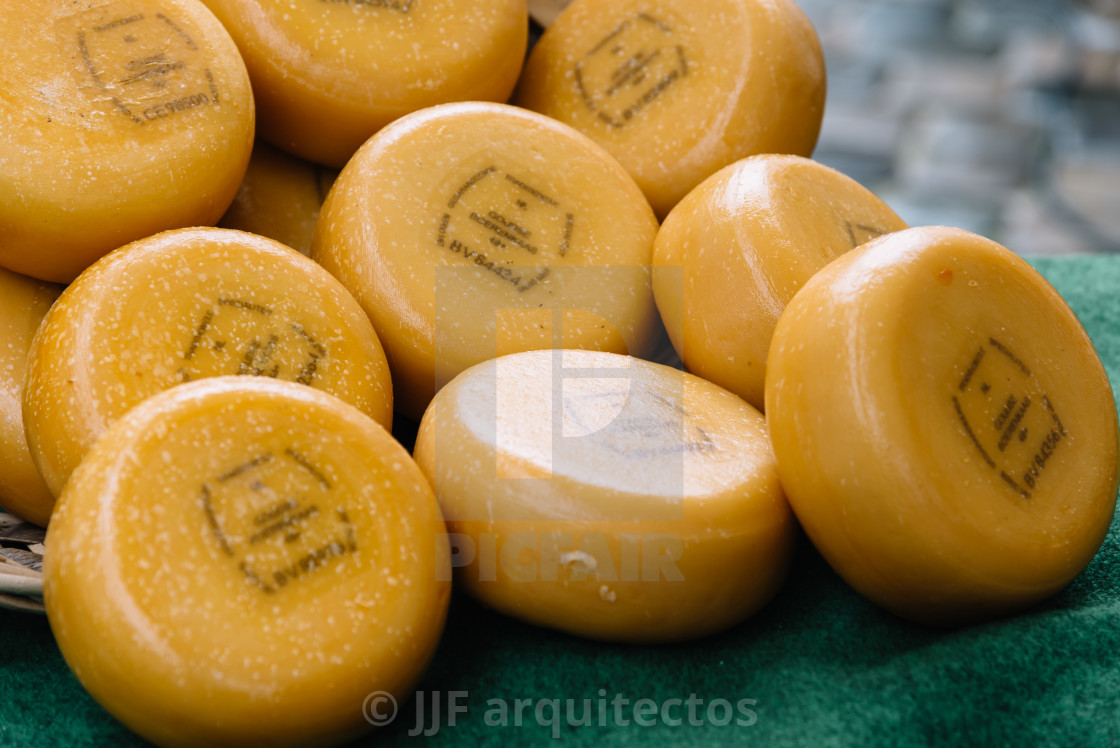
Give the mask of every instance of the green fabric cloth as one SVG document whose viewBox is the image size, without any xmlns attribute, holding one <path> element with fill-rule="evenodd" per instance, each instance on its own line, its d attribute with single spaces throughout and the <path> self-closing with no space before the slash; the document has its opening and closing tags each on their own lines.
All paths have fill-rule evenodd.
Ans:
<svg viewBox="0 0 1120 748">
<path fill-rule="evenodd" d="M 790 577 L 776 599 L 759 614 L 731 631 L 693 643 L 659 647 L 606 645 L 536 628 L 500 616 L 456 594 L 442 645 L 421 687 L 425 691 L 462 691 L 469 711 L 428 741 L 438 745 L 552 745 L 552 699 L 573 699 L 577 720 L 589 698 L 595 725 L 568 727 L 563 713 L 557 731 L 565 743 L 592 746 L 614 745 L 905 746 L 1115 746 L 1120 744 L 1120 533 L 1116 522 L 1094 562 L 1072 585 L 1044 605 L 1014 618 L 954 631 L 933 630 L 904 622 L 874 607 L 846 586 L 803 538 Z M 0 610 L 0 745 L 38 747 L 142 744 L 87 696 L 67 670 L 44 619 Z M 1077 312 L 1107 366 L 1114 389 L 1120 384 L 1120 256 L 1047 259 L 1035 262 Z M 611 700 L 618 694 L 629 701 L 622 714 L 631 721 L 636 700 L 703 699 L 696 713 L 700 726 L 690 725 L 687 702 L 666 712 L 682 725 L 617 725 Z M 362 740 L 361 745 L 411 745 L 415 706 L 407 703 L 397 721 Z M 731 714 L 749 724 L 720 726 L 727 708 L 717 703 L 712 720 L 705 707 L 723 698 L 733 711 L 743 698 L 745 711 Z M 504 700 L 512 706 L 507 726 L 488 726 L 485 719 L 497 717 L 492 700 Z M 519 728 L 512 723 L 514 699 L 533 699 Z M 600 689 L 606 693 L 606 726 L 598 726 Z"/>
</svg>

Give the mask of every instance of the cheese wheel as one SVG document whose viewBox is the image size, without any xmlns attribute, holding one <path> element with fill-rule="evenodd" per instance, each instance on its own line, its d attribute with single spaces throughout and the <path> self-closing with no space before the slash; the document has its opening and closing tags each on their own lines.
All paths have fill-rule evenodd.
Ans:
<svg viewBox="0 0 1120 748">
<path fill-rule="evenodd" d="M 570 124 L 602 144 L 631 174 L 661 217 L 703 179 L 740 158 L 758 153 L 787 153 L 809 156 L 815 146 L 822 120 L 826 85 L 824 62 L 819 42 L 810 22 L 792 0 L 579 0 L 565 10 L 545 32 L 530 54 L 513 102 Z"/>
<path fill-rule="evenodd" d="M 657 222 L 639 190 L 622 168 L 598 146 L 569 127 L 525 110 L 498 104 L 462 103 L 434 107 L 401 119 L 370 140 L 342 171 L 321 210 L 311 256 L 342 281 L 361 302 L 387 350 L 400 410 L 418 421 L 436 389 L 469 366 L 504 353 L 559 346 L 629 353 L 645 352 L 659 330 L 648 271 Z"/>
<path fill-rule="evenodd" d="M 795 523 L 781 489 L 763 417 L 758 411 L 728 391 L 679 370 L 617 354 L 568 350 L 524 352 L 485 362 L 463 373 L 437 394 L 421 422 L 414 455 L 434 488 L 451 532 L 452 562 L 461 588 L 502 612 L 539 624 L 594 638 L 635 642 L 664 642 L 702 636 L 735 625 L 762 607 L 777 591 L 785 577 L 795 537 Z"/>
<path fill-rule="evenodd" d="M 28 352 L 34 335 L 46 313 L 60 292 L 60 287 L 35 280 L 0 268 L 0 507 L 38 525 L 46 526 L 55 499 L 36 470 L 26 443 L 21 408 Z"/>
<path fill-rule="evenodd" d="M 260 113 L 260 133 L 276 146 L 307 159 L 340 168 L 365 140 L 391 121 L 416 110 L 445 102 L 471 100 L 505 101 L 512 92 L 523 63 L 528 37 L 527 0 L 296 0 L 282 4 L 269 0 L 203 0 L 228 27 L 246 61 Z"/>
<path fill-rule="evenodd" d="M 202 228 L 170 231 L 128 245 L 101 259 L 67 288 L 44 321 L 31 347 L 23 409 L 28 444 L 39 470 L 56 497 L 95 439 L 114 421 L 147 397 L 183 382 L 227 374 L 259 375 L 297 381 L 330 392 L 360 409 L 388 428 L 392 420 L 392 392 L 387 363 L 376 335 L 354 298 L 322 268 L 293 250 L 268 239 L 233 230 Z"/>
<path fill-rule="evenodd" d="M 905 230 L 873 241 L 837 259 L 808 282 L 788 305 L 773 336 L 766 385 L 766 411 L 784 489 L 807 535 L 839 574 L 867 598 L 905 618 L 934 625 L 958 625 L 1019 611 L 1057 592 L 1089 563 L 1106 535 L 1118 492 L 1117 412 L 1108 378 L 1084 330 L 1058 294 L 1026 262 L 996 243 L 959 229 L 928 227 Z"/>
<path fill-rule="evenodd" d="M 447 539 L 431 489 L 406 451 L 378 424 L 336 398 L 303 385 L 261 378 L 223 377 L 183 385 L 150 398 L 116 422 L 88 456 L 64 492 L 47 535 L 44 559 L 44 599 L 52 630 L 69 667 L 92 696 L 133 731 L 160 745 L 324 746 L 341 743 L 370 728 L 362 713 L 372 694 L 406 699 L 434 652 L 444 624 L 450 590 Z"/>
<path fill-rule="evenodd" d="M 222 227 L 245 231 L 270 238 L 295 249 L 305 255 L 309 255 L 312 238 L 321 205 L 335 177 L 337 172 L 287 154 L 274 148 L 264 141 L 257 141 L 254 145 L 248 168 L 237 194 L 229 208 L 218 224 Z"/>
<path fill-rule="evenodd" d="M 248 161 L 254 134 L 254 107 L 247 73 L 230 35 L 198 0 L 79 0 L 75 2 L 0 0 L 0 121 L 5 122 L 0 161 L 0 266 L 44 280 L 69 282 L 96 259 L 121 245 L 166 229 L 217 222 L 234 197 Z"/>
<path fill-rule="evenodd" d="M 763 155 L 745 159 L 725 168 L 697 187 L 670 213 L 658 233 L 654 250 L 654 287 L 657 304 L 673 345 L 690 371 L 735 393 L 762 409 L 767 352 L 774 327 L 786 303 L 811 276 L 831 260 L 874 237 L 906 228 L 906 224 L 885 204 L 853 180 L 815 161 L 792 155 Z"/>
</svg>

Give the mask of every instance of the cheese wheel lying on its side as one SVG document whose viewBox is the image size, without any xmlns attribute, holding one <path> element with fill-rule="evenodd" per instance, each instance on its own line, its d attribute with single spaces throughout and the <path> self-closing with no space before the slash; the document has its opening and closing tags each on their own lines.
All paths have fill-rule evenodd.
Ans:
<svg viewBox="0 0 1120 748">
<path fill-rule="evenodd" d="M 223 377 L 182 385 L 148 399 L 116 422 L 85 459 L 64 492 L 47 534 L 44 561 L 44 598 L 51 627 L 65 659 L 81 683 L 110 713 L 148 740 L 164 746 L 215 745 L 322 746 L 343 743 L 370 729 L 390 698 L 407 699 L 434 652 L 443 628 L 450 593 L 447 537 L 431 488 L 405 450 L 376 422 L 336 398 L 303 385 L 255 377 Z"/>
<path fill-rule="evenodd" d="M 826 88 L 824 58 L 813 26 L 793 0 L 581 0 L 568 7 L 545 32 L 528 59 L 513 102 L 568 123 L 596 140 L 621 162 L 638 183 L 659 217 L 664 217 L 674 205 L 705 178 L 738 159 L 759 153 L 787 153 L 809 156 L 815 146 L 822 121 Z"/>
<path fill-rule="evenodd" d="M 527 0 L 296 0 L 279 4 L 273 0 L 203 0 L 230 30 L 246 62 L 259 109 L 261 135 L 276 146 L 304 158 L 338 168 L 376 131 L 409 112 L 451 101 L 480 100 L 505 102 L 514 88 L 523 63 L 528 35 Z"/>
<path fill-rule="evenodd" d="M 309 256 L 314 229 L 322 203 L 337 175 L 335 171 L 282 152 L 262 140 L 258 140 L 254 145 L 248 168 L 237 194 L 226 213 L 219 222 L 219 226 L 248 232 L 271 238 Z"/>
<path fill-rule="evenodd" d="M 766 411 L 783 485 L 800 522 L 820 552 L 846 581 L 874 602 L 903 617 L 934 625 L 957 625 L 1017 612 L 1057 592 L 1086 567 L 1103 541 L 1113 515 L 1118 483 L 1118 442 L 1116 406 L 1106 373 L 1079 321 L 1053 288 L 1026 262 L 998 244 L 957 228 L 913 228 L 874 240 L 839 258 L 811 279 L 789 303 L 774 332 L 766 384 Z"/>
<path fill-rule="evenodd" d="M 5 122 L 0 159 L 0 266 L 47 281 L 69 282 L 102 255 L 129 242 L 167 229 L 216 223 L 233 199 L 248 162 L 254 134 L 254 104 L 246 69 L 230 35 L 199 0 L 0 0 L 0 122 Z"/>
<path fill-rule="evenodd" d="M 797 527 L 781 490 L 763 416 L 727 390 L 675 369 L 617 354 L 565 350 L 517 353 L 480 364 L 463 373 L 437 394 L 421 422 L 414 455 L 434 488 L 451 532 L 452 563 L 462 588 L 494 608 L 527 621 L 594 638 L 636 642 L 664 642 L 699 637 L 730 627 L 753 614 L 770 600 L 785 579 Z"/>
<path fill-rule="evenodd" d="M 40 526 L 47 525 L 54 498 L 36 469 L 26 443 L 21 407 L 28 353 L 33 337 L 43 318 L 62 289 L 0 268 L 0 507 Z"/>
<path fill-rule="evenodd" d="M 758 408 L 763 409 L 767 351 L 775 325 L 786 303 L 813 274 L 841 254 L 875 237 L 907 227 L 889 207 L 855 181 L 822 164 L 798 156 L 764 155 L 743 159 L 707 179 L 673 209 L 658 232 L 654 250 L 654 292 L 662 320 L 678 353 L 690 371 L 736 393 Z"/>
<path fill-rule="evenodd" d="M 147 397 L 184 382 L 228 374 L 256 375 L 291 380 L 330 392 L 389 427 L 392 416 L 392 391 L 387 363 L 377 336 L 354 298 L 321 267 L 289 248 L 265 238 L 234 230 L 202 228 L 166 232 L 125 246 L 97 262 L 68 287 L 46 317 L 32 344 L 22 410 L 28 443 L 39 470 L 56 497 L 88 449 L 111 423 Z"/>
<path fill-rule="evenodd" d="M 505 353 L 559 347 L 641 354 L 655 342 L 659 327 L 650 281 L 650 261 L 657 223 L 641 192 L 619 164 L 590 140 L 564 124 L 511 106 L 470 102 L 433 107 L 402 118 L 371 138 L 341 172 L 321 210 L 311 256 L 344 283 L 363 305 L 387 351 L 400 411 L 418 421 L 436 389 L 469 366 Z"/>
</svg>

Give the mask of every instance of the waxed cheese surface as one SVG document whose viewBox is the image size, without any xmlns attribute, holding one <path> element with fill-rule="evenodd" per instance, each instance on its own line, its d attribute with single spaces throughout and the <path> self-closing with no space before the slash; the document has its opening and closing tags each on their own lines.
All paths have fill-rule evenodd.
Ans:
<svg viewBox="0 0 1120 748">
<path fill-rule="evenodd" d="M 0 5 L 0 70 L 0 119 L 6 123 L 0 159 L 0 266 L 43 279 L 68 283 L 97 258 L 133 240 L 167 229 L 215 223 L 232 200 L 248 160 L 254 133 L 254 105 L 245 67 L 229 34 L 198 0 L 82 0 L 78 2 L 5 0 Z"/>
<path fill-rule="evenodd" d="M 882 237 L 840 258 L 811 279 L 790 303 L 775 332 L 767 381 L 767 415 L 784 485 L 804 529 L 829 562 L 854 587 L 885 608 L 918 621 L 948 626 L 1016 612 L 1058 591 L 1087 565 L 1101 544 L 1112 517 L 1117 486 L 1117 418 L 1109 381 L 1085 332 L 1058 294 L 1023 260 L 993 242 L 958 229 L 928 226 Z"/>
<path fill-rule="evenodd" d="M 648 270 L 657 222 L 633 180 L 597 145 L 571 128 L 531 112 L 500 104 L 462 103 L 430 108 L 399 120 L 370 140 L 342 171 L 323 206 L 312 247 L 312 257 L 343 282 L 361 302 L 385 346 L 393 372 L 398 408 L 418 420 L 435 390 L 468 366 L 504 353 L 558 346 L 638 353 L 650 347 L 658 326 Z"/>
<path fill-rule="evenodd" d="M 673 209 L 658 232 L 654 250 L 654 289 L 659 310 L 673 344 L 689 371 L 733 391 L 758 408 L 763 408 L 767 352 L 775 324 L 786 304 L 809 278 L 833 259 L 875 237 L 907 227 L 888 206 L 855 181 L 815 161 L 792 155 L 761 155 L 736 162 L 706 180 Z"/>
<path fill-rule="evenodd" d="M 453 564 L 465 589 L 495 608 L 533 622 L 596 638 L 647 642 L 687 639 L 723 629 L 746 618 L 769 600 L 784 578 L 794 538 L 794 523 L 779 482 L 762 414 L 732 393 L 678 370 L 618 354 L 565 350 L 524 352 L 499 358 L 468 369 L 437 394 L 421 423 L 414 455 L 435 489 L 457 549 Z"/>
<path fill-rule="evenodd" d="M 330 395 L 295 383 L 260 378 L 222 377 L 176 387 L 144 402 L 116 423 L 89 455 L 61 498 L 46 539 L 44 594 L 52 629 L 69 666 L 91 695 L 131 729 L 160 745 L 333 745 L 371 728 L 363 716 L 363 700 L 375 690 L 404 699 L 423 671 L 439 640 L 450 592 L 446 535 L 431 489 L 405 450 L 379 424 Z"/>
<path fill-rule="evenodd" d="M 295 0 L 281 4 L 267 0 L 204 0 L 232 33 L 248 67 L 260 112 L 261 134 L 274 145 L 301 157 L 339 168 L 376 131 L 405 114 L 440 103 L 469 100 L 505 101 L 513 90 L 523 62 L 528 36 L 528 18 L 525 0 L 425 0 L 352 1 Z"/>
<path fill-rule="evenodd" d="M 387 363 L 376 335 L 355 299 L 323 269 L 293 250 L 266 238 L 227 229 L 205 228 L 166 232 L 121 248 L 94 265 L 64 292 L 38 332 L 31 352 L 24 410 L 28 441 L 40 471 L 56 496 L 87 450 L 107 426 L 145 398 L 180 383 L 221 375 L 252 375 L 291 380 L 333 393 L 387 426 L 392 420 L 392 393 Z"/>
<path fill-rule="evenodd" d="M 699 4 L 685 0 L 584 0 L 567 8 L 549 27 L 531 53 L 513 102 L 570 124 L 599 142 L 628 169 L 660 217 L 706 177 L 739 158 L 758 153 L 790 153 L 809 156 L 816 142 L 824 108 L 825 72 L 821 48 L 811 24 L 794 2 L 783 0 L 716 0 Z"/>
<path fill-rule="evenodd" d="M 28 352 L 34 335 L 46 313 L 62 289 L 57 286 L 16 274 L 0 268 L 0 507 L 34 523 L 45 527 L 54 503 L 54 498 L 36 469 L 26 443 L 21 407 Z"/>
<path fill-rule="evenodd" d="M 231 205 L 219 222 L 219 226 L 266 236 L 294 249 L 305 255 L 309 255 L 315 226 L 321 206 L 337 174 L 335 170 L 306 161 L 280 151 L 261 139 L 255 143 L 245 176 Z"/>
</svg>

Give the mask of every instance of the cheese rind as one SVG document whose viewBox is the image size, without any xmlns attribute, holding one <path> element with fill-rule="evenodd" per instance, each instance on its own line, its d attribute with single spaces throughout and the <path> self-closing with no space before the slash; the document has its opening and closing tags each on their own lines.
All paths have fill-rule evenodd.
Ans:
<svg viewBox="0 0 1120 748">
<path fill-rule="evenodd" d="M 758 408 L 763 409 L 767 351 L 775 325 L 786 303 L 813 274 L 842 254 L 874 237 L 906 228 L 905 224 L 890 208 L 854 180 L 813 160 L 791 155 L 754 156 L 730 165 L 707 179 L 673 209 L 658 232 L 654 250 L 654 291 L 662 319 L 675 348 L 690 371 L 736 393 Z"/>
<path fill-rule="evenodd" d="M 524 620 L 596 639 L 659 643 L 698 637 L 733 626 L 758 610 L 775 594 L 785 577 L 796 529 L 777 478 L 776 466 L 761 414 L 738 397 L 699 378 L 668 367 L 617 354 L 565 350 L 515 353 L 470 368 L 437 394 L 420 424 L 414 456 L 433 486 L 449 526 L 457 584 L 488 605 Z"/>
<path fill-rule="evenodd" d="M 1083 328 L 1058 294 L 1022 259 L 995 243 L 959 229 L 930 227 L 905 230 L 873 241 L 837 259 L 808 282 L 787 306 L 773 337 L 766 386 L 767 417 L 786 494 L 810 539 L 842 577 L 871 600 L 903 617 L 936 625 L 957 625 L 1016 612 L 1055 593 L 1086 567 L 1105 537 L 1114 508 L 1118 480 L 1116 408 L 1107 376 Z"/>
<path fill-rule="evenodd" d="M 28 353 L 34 335 L 46 313 L 61 291 L 60 287 L 17 274 L 0 268 L 0 507 L 40 526 L 46 526 L 55 499 L 36 469 L 26 443 L 21 407 Z"/>
<path fill-rule="evenodd" d="M 598 141 L 632 174 L 660 218 L 707 176 L 742 157 L 762 153 L 787 153 L 809 156 L 814 148 L 822 120 L 826 85 L 823 55 L 811 23 L 792 0 L 711 0 L 702 4 L 685 0 L 583 0 L 568 7 L 548 28 L 529 56 L 514 99 L 516 104 L 566 122 Z"/>
<path fill-rule="evenodd" d="M 513 90 L 523 62 L 528 36 L 527 0 L 476 0 L 467 4 L 453 0 L 388 0 L 384 2 L 301 0 L 280 4 L 266 0 L 204 0 L 232 33 L 248 67 L 259 109 L 261 135 L 279 148 L 310 160 L 338 168 L 376 131 L 407 113 L 445 102 L 470 100 L 505 101 Z"/>
<path fill-rule="evenodd" d="M 459 103 L 430 108 L 400 119 L 371 138 L 341 172 L 321 210 L 311 255 L 358 297 L 387 350 L 400 411 L 418 420 L 437 388 L 471 365 L 502 354 L 544 347 L 568 347 L 640 354 L 652 344 L 658 329 L 649 268 L 657 221 L 632 179 L 606 152 L 568 126 L 531 112 L 501 104 Z"/>
<path fill-rule="evenodd" d="M 250 154 L 254 130 L 254 106 L 246 69 L 229 34 L 199 0 L 82 0 L 76 3 L 3 1 L 0 31 L 0 116 L 7 136 L 0 148 L 0 266 L 49 281 L 69 282 L 100 256 L 131 241 L 168 229 L 216 223 L 235 195 Z"/>
<path fill-rule="evenodd" d="M 183 382 L 227 374 L 261 375 L 300 382 L 329 392 L 350 403 L 387 427 L 392 421 L 392 391 L 387 362 L 377 336 L 354 298 L 321 267 L 289 248 L 263 237 L 226 229 L 204 228 L 170 231 L 127 245 L 100 260 L 67 288 L 44 321 L 31 348 L 23 406 L 24 422 L 31 453 L 48 486 L 58 496 L 71 472 L 107 426 L 145 398 Z"/>
<path fill-rule="evenodd" d="M 384 692 L 404 702 L 433 654 L 443 628 L 450 592 L 447 543 L 440 514 L 428 483 L 405 451 L 383 428 L 356 409 L 323 392 L 294 383 L 255 377 L 223 377 L 187 384 L 154 396 L 117 421 L 92 451 L 67 486 L 48 531 L 44 559 L 44 597 L 52 630 L 66 661 L 82 684 L 107 710 L 143 737 L 160 745 L 239 745 L 314 746 L 340 744 L 370 729 L 363 712 L 372 692 Z"/>
</svg>

